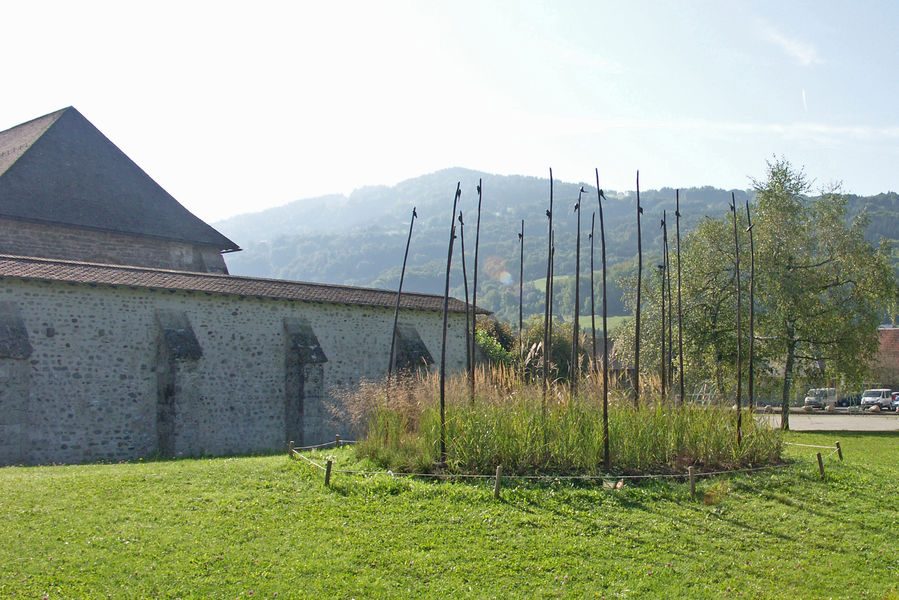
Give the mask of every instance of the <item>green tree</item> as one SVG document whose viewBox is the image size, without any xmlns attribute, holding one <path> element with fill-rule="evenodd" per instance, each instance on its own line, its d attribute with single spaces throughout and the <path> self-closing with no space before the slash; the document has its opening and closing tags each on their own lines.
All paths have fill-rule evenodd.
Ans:
<svg viewBox="0 0 899 600">
<path fill-rule="evenodd" d="M 847 224 L 846 217 L 847 202 L 837 189 L 830 189 L 812 202 L 804 199 L 811 186 L 802 170 L 797 171 L 783 158 L 768 163 L 767 180 L 753 182 L 757 195 L 756 241 L 760 276 L 758 280 L 759 323 L 768 354 L 783 357 L 782 407 L 784 428 L 788 428 L 788 409 L 792 381 L 797 373 L 824 365 L 826 370 L 851 382 L 859 382 L 868 371 L 877 348 L 877 327 L 893 294 L 895 283 L 888 257 L 882 248 L 876 249 L 864 240 L 866 218 L 864 213 Z"/>
<path fill-rule="evenodd" d="M 810 200 L 811 185 L 803 171 L 795 169 L 787 160 L 777 158 L 768 163 L 766 179 L 753 182 L 757 196 L 753 216 L 756 256 L 756 348 L 758 360 L 779 376 L 784 429 L 789 427 L 789 406 L 793 383 L 798 377 L 815 372 L 849 383 L 860 383 L 869 370 L 877 345 L 877 326 L 885 314 L 890 299 L 895 297 L 895 283 L 885 247 L 873 248 L 864 238 L 866 219 L 864 213 L 848 221 L 846 200 L 835 187 Z M 684 255 L 686 336 L 692 366 L 699 372 L 714 367 L 718 382 L 734 361 L 735 329 L 732 228 L 728 239 L 728 217 L 702 224 L 688 238 Z M 748 266 L 748 239 L 741 239 L 741 264 Z M 744 299 L 748 281 L 744 278 Z"/>
</svg>

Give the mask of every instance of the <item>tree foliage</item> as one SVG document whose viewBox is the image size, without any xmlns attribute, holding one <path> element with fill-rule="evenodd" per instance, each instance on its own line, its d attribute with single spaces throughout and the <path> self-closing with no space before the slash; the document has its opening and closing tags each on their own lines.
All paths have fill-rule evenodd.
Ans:
<svg viewBox="0 0 899 600">
<path fill-rule="evenodd" d="M 863 237 L 867 221 L 864 213 L 849 220 L 846 199 L 835 187 L 810 200 L 811 185 L 803 171 L 780 157 L 768 163 L 765 179 L 753 181 L 757 199 L 753 208 L 753 229 L 756 252 L 755 295 L 756 333 L 756 358 L 763 371 L 778 377 L 786 424 L 794 379 L 804 376 L 815 376 L 822 380 L 858 384 L 866 377 L 878 346 L 877 329 L 895 292 L 895 283 L 886 248 L 873 248 Z M 684 256 L 687 350 L 696 375 L 713 375 L 722 391 L 724 376 L 735 362 L 736 332 L 733 234 L 726 218 L 705 221 L 688 236 Z M 745 270 L 749 264 L 749 246 L 744 212 L 740 216 L 741 262 Z M 741 293 L 748 297 L 748 278 L 744 277 Z M 745 324 L 749 307 L 744 308 L 743 320 Z"/>
</svg>

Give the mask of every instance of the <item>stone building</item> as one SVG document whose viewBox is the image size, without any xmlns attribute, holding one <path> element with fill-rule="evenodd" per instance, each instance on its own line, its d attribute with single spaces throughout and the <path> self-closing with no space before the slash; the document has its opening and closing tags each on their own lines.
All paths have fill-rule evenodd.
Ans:
<svg viewBox="0 0 899 600">
<path fill-rule="evenodd" d="M 329 410 L 336 391 L 386 374 L 395 292 L 342 286 L 229 276 L 222 255 L 240 248 L 182 207 L 74 109 L 68 108 L 0 133 L 0 464 L 64 463 L 158 456 L 215 455 L 277 451 L 290 439 L 301 445 L 321 442 L 344 430 L 345 424 Z M 443 297 L 411 293 L 403 295 L 396 353 L 399 366 L 428 368 L 440 355 Z M 447 368 L 458 371 L 464 365 L 465 304 L 450 299 Z"/>
<path fill-rule="evenodd" d="M 0 254 L 36 256 L 112 264 L 124 264 L 194 271 L 228 273 L 221 254 L 241 249 L 237 245 L 188 211 L 132 161 L 74 108 L 70 107 L 36 119 L 0 133 Z"/>
</svg>

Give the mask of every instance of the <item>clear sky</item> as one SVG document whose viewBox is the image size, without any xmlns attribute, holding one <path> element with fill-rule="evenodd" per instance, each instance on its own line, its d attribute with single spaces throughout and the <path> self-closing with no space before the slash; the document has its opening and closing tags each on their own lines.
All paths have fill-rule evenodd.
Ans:
<svg viewBox="0 0 899 600">
<path fill-rule="evenodd" d="M 549 166 L 564 181 L 592 181 L 593 168 L 599 166 L 603 188 L 633 190 L 635 169 L 641 169 L 641 187 L 712 185 L 727 188 L 748 188 L 750 176 L 763 176 L 766 158 L 782 154 L 822 185 L 841 180 L 846 191 L 864 194 L 899 189 L 899 2 L 818 1 L 604 1 L 500 2 L 476 1 L 142 2 L 5 2 L 2 9 L 4 58 L 0 130 L 71 104 L 195 214 L 209 221 L 325 193 L 346 193 L 366 184 L 388 184 L 453 165 L 499 173 L 546 176 Z"/>
</svg>

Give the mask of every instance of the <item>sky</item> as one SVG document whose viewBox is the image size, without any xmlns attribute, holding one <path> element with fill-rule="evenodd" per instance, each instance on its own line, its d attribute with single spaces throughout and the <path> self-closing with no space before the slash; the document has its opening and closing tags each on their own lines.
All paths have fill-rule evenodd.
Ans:
<svg viewBox="0 0 899 600">
<path fill-rule="evenodd" d="M 345 193 L 366 185 L 387 185 L 455 165 L 500 174 L 547 176 L 549 167 L 564 182 L 592 181 L 595 166 L 604 189 L 633 190 L 638 168 L 642 188 L 708 186 L 747 189 L 775 154 L 803 167 L 820 188 L 840 181 L 846 192 L 869 194 L 899 189 L 899 35 L 899 3 L 864 1 L 583 1 L 519 2 L 455 1 L 131 2 L 30 2 L 6 2 L 3 8 L 5 56 L 0 131 L 71 104 L 187 208 L 210 221 L 324 194 Z"/>
</svg>

